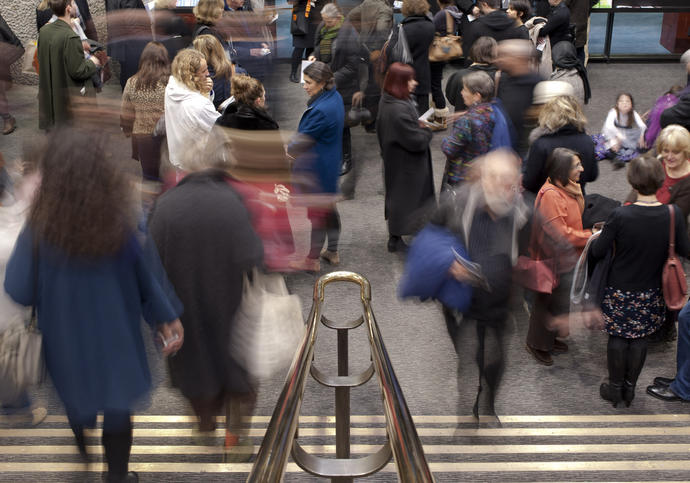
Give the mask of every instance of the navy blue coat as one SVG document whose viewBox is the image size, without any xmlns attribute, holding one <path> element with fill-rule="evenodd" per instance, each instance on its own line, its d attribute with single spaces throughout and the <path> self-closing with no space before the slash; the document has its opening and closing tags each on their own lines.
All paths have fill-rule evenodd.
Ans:
<svg viewBox="0 0 690 483">
<path fill-rule="evenodd" d="M 315 99 L 303 114 L 298 127 L 298 134 L 291 142 L 287 150 L 295 159 L 294 170 L 298 175 L 306 177 L 313 181 L 309 187 L 302 187 L 306 191 L 312 192 L 333 193 L 338 192 L 338 178 L 340 173 L 342 160 L 342 137 L 344 125 L 344 106 L 341 94 L 335 88 L 325 91 Z M 314 144 L 310 148 L 304 151 L 305 136 Z"/>
<path fill-rule="evenodd" d="M 173 321 L 181 314 L 182 306 L 165 278 L 158 256 L 152 243 L 142 248 L 134 235 L 115 256 L 90 260 L 67 257 L 55 247 L 40 242 L 38 261 L 34 259 L 33 238 L 30 229 L 25 227 L 19 237 L 6 269 L 5 290 L 18 304 L 29 305 L 35 304 L 45 352 L 47 370 L 67 410 L 78 419 L 86 420 L 104 409 L 128 411 L 149 392 L 151 381 L 141 329 L 142 317 L 151 325 Z"/>
</svg>

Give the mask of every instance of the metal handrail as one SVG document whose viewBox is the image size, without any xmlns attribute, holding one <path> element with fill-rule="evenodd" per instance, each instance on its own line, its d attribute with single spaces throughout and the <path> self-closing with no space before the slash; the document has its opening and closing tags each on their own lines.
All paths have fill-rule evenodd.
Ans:
<svg viewBox="0 0 690 483">
<path fill-rule="evenodd" d="M 336 281 L 344 281 L 359 284 L 361 289 L 360 295 L 371 348 L 371 356 L 382 394 L 387 433 L 400 480 L 407 482 L 433 482 L 434 478 L 428 466 L 423 448 L 383 341 L 371 307 L 371 288 L 367 279 L 353 272 L 339 271 L 321 276 L 315 284 L 313 302 L 303 341 L 293 360 L 286 381 L 275 408 L 252 470 L 248 477 L 247 482 L 278 482 L 282 479 L 297 431 L 300 410 L 307 378 L 312 362 L 318 324 L 321 320 L 325 286 Z"/>
</svg>

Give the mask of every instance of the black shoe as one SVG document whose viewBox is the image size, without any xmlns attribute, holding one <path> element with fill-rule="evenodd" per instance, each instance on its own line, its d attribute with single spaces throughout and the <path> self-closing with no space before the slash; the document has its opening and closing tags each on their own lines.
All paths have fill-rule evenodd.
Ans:
<svg viewBox="0 0 690 483">
<path fill-rule="evenodd" d="M 297 72 L 292 72 L 290 75 L 289 80 L 294 83 L 300 83 L 300 78 L 297 74 Z"/>
<path fill-rule="evenodd" d="M 111 475 L 107 473 L 104 474 L 103 481 L 110 483 L 138 483 L 138 474 L 132 471 L 123 476 L 119 476 Z"/>
<path fill-rule="evenodd" d="M 376 123 L 374 122 L 370 122 L 372 123 L 367 124 L 364 126 L 365 132 L 371 134 L 375 134 L 376 132 Z"/>
<path fill-rule="evenodd" d="M 626 407 L 629 407 L 635 396 L 635 385 L 625 380 L 622 389 L 622 398 L 626 405 Z"/>
<path fill-rule="evenodd" d="M 397 236 L 390 236 L 388 241 L 387 246 L 388 251 L 392 253 L 400 251 L 401 252 L 406 252 L 409 248 L 407 244 L 403 241 L 401 237 Z"/>
<path fill-rule="evenodd" d="M 648 386 L 646 392 L 650 395 L 656 398 L 666 401 L 670 402 L 683 400 L 678 396 L 667 386 L 658 386 L 654 385 L 652 386 Z"/>
<path fill-rule="evenodd" d="M 673 378 L 657 377 L 655 377 L 653 382 L 654 382 L 653 386 L 658 386 L 669 387 L 670 385 L 674 380 Z"/>
<path fill-rule="evenodd" d="M 350 172 L 352 168 L 352 161 L 351 156 L 344 156 L 343 161 L 341 168 L 341 171 L 340 176 L 342 176 Z"/>
<path fill-rule="evenodd" d="M 526 349 L 534 358 L 537 362 L 543 365 L 549 366 L 553 365 L 553 359 L 550 353 L 547 351 L 536 349 L 526 344 Z"/>
<path fill-rule="evenodd" d="M 602 383 L 600 387 L 600 394 L 602 398 L 612 403 L 613 407 L 617 407 L 618 403 L 623 400 L 622 393 L 622 385 L 620 384 Z"/>
</svg>

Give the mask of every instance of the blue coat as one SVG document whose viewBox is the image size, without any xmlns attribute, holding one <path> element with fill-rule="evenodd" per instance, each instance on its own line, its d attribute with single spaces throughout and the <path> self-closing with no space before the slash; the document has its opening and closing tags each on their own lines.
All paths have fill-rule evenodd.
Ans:
<svg viewBox="0 0 690 483">
<path fill-rule="evenodd" d="M 38 268 L 36 272 L 31 230 L 25 227 L 19 237 L 6 269 L 5 290 L 16 302 L 26 306 L 35 304 L 45 352 L 46 366 L 59 395 L 70 414 L 84 420 L 104 409 L 130 410 L 136 402 L 145 396 L 152 385 L 141 330 L 142 317 L 152 325 L 172 321 L 181 314 L 181 304 L 170 288 L 152 243 L 142 248 L 134 235 L 115 256 L 91 260 L 67 257 L 54 247 L 40 242 Z"/>
<path fill-rule="evenodd" d="M 292 140 L 288 150 L 296 159 L 294 167 L 294 171 L 299 175 L 305 176 L 314 182 L 308 187 L 303 187 L 304 191 L 312 192 L 333 193 L 338 192 L 338 179 L 340 174 L 342 161 L 342 138 L 344 126 L 344 106 L 341 94 L 334 88 L 324 92 L 316 98 L 303 114 L 298 129 L 299 136 Z M 299 152 L 304 142 L 304 136 L 308 137 L 313 144 L 309 150 Z"/>
</svg>

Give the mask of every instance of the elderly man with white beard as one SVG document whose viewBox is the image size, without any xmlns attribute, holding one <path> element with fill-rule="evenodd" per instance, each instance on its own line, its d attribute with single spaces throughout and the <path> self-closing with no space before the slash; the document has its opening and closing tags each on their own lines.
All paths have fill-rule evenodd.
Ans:
<svg viewBox="0 0 690 483">
<path fill-rule="evenodd" d="M 504 371 L 504 355 L 503 339 L 504 327 L 509 314 L 509 303 L 512 285 L 511 271 L 518 257 L 518 231 L 526 224 L 528 211 L 518 192 L 520 181 L 519 159 L 512 151 L 496 150 L 476 160 L 473 167 L 476 171 L 476 181 L 464 183 L 455 189 L 445 192 L 439 208 L 432 218 L 432 223 L 445 227 L 462 241 L 472 262 L 479 264 L 489 286 L 477 284 L 474 288 L 470 308 L 462 314 L 462 326 L 458 321 L 458 314 L 452 309 L 443 305 L 443 311 L 451 338 L 460 357 L 459 342 L 469 339 L 460 333 L 470 327 L 476 327 L 477 339 L 476 361 L 479 374 L 479 386 L 473 409 L 474 416 L 478 419 L 480 396 L 484 391 L 488 414 L 495 417 L 495 396 Z M 459 262 L 454 262 L 448 273 L 460 281 L 475 285 L 473 277 Z M 467 380 L 461 380 L 461 370 L 467 369 L 461 360 L 458 370 L 458 385 L 460 393 L 467 393 L 459 388 L 467 387 Z M 467 354 L 466 347 L 462 355 Z"/>
</svg>

